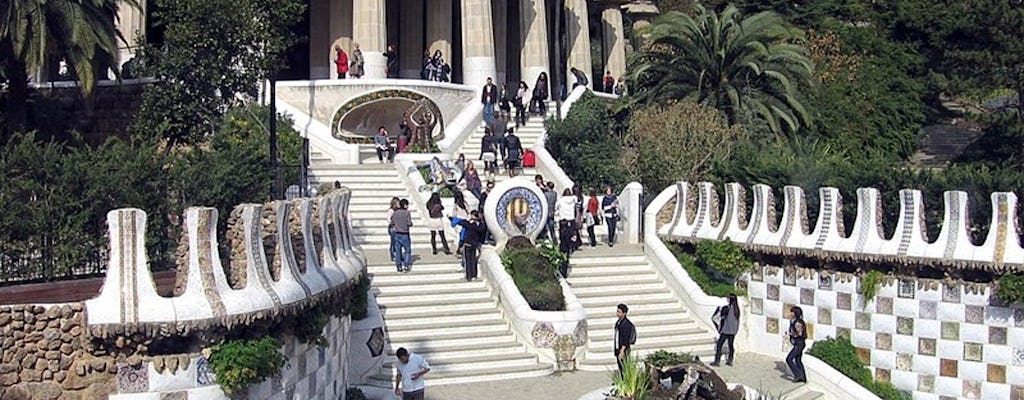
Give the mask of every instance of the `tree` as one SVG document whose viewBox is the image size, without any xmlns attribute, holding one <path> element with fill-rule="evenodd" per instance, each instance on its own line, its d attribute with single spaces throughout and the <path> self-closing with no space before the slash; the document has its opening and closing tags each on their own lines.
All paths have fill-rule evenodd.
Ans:
<svg viewBox="0 0 1024 400">
<path fill-rule="evenodd" d="M 240 97 L 254 98 L 258 93 L 260 84 L 278 70 L 284 67 L 282 54 L 298 40 L 288 29 L 301 18 L 303 6 L 298 0 L 164 0 L 156 3 L 154 14 L 157 23 L 166 29 L 164 43 L 143 49 L 141 54 L 142 74 L 156 78 L 161 83 L 147 87 L 141 110 L 136 119 L 134 131 L 165 138 L 169 149 L 176 145 L 201 143 L 216 130 L 221 117 L 233 106 L 240 103 Z"/>
<path fill-rule="evenodd" d="M 566 118 L 561 121 L 550 119 L 546 122 L 548 126 L 548 137 L 545 146 L 559 165 L 575 182 L 585 188 L 598 188 L 607 184 L 618 185 L 625 183 L 625 172 L 620 163 L 613 161 L 619 159 L 621 152 L 621 144 L 618 138 L 611 133 L 612 121 L 607 108 L 594 94 L 589 91 L 573 104 Z"/>
<path fill-rule="evenodd" d="M 102 70 L 97 67 L 113 67 L 117 73 L 118 48 L 117 39 L 123 39 L 114 26 L 114 20 L 120 3 L 133 7 L 139 7 L 137 0 L 8 0 L 0 8 L 0 61 L 3 65 L 4 75 L 8 80 L 7 111 L 11 131 L 23 128 L 26 121 L 26 111 L 28 72 L 41 69 L 49 58 L 64 59 L 74 71 L 83 93 L 87 95 L 91 92 L 96 79 L 95 73 Z"/>
<path fill-rule="evenodd" d="M 670 12 L 658 18 L 639 34 L 645 36 L 645 47 L 631 57 L 630 66 L 634 104 L 656 104 L 669 100 L 691 100 L 722 111 L 730 125 L 764 121 L 773 133 L 796 132 L 802 125 L 811 125 L 811 118 L 805 107 L 802 91 L 814 85 L 813 64 L 803 46 L 804 34 L 773 12 L 762 12 L 743 19 L 736 7 L 728 6 L 720 15 L 698 4 L 694 6 L 694 17 L 680 12 Z"/>
<path fill-rule="evenodd" d="M 693 182 L 703 180 L 715 161 L 729 157 L 734 144 L 745 137 L 742 127 L 728 125 L 723 115 L 716 110 L 705 108 L 693 102 L 673 102 L 666 105 L 650 106 L 633 113 L 630 119 L 627 137 L 628 150 L 623 153 L 623 163 L 631 178 L 640 182 L 646 187 L 656 191 L 682 180 Z"/>
</svg>

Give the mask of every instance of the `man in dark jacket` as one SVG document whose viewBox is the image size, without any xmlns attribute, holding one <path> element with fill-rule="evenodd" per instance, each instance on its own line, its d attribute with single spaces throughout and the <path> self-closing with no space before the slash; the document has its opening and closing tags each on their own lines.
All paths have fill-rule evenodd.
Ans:
<svg viewBox="0 0 1024 400">
<path fill-rule="evenodd" d="M 452 226 L 462 226 L 464 230 L 465 235 L 463 243 L 464 247 L 463 252 L 463 260 L 465 271 L 467 281 L 477 280 L 478 259 L 480 248 L 485 240 L 487 229 L 480 217 L 480 212 L 474 209 L 470 214 L 470 219 L 466 220 L 456 217 L 449 217 Z"/>
<path fill-rule="evenodd" d="M 484 120 L 486 124 L 491 124 L 494 117 L 494 107 L 498 100 L 498 90 L 497 86 L 493 84 L 492 78 L 488 77 L 481 93 L 481 102 L 484 106 Z"/>
<path fill-rule="evenodd" d="M 625 304 L 617 304 L 616 315 L 618 319 L 615 324 L 614 329 L 615 329 L 613 342 L 615 346 L 615 354 L 620 375 L 622 374 L 623 364 L 629 354 L 631 345 L 635 344 L 636 334 L 635 328 L 631 321 L 627 318 L 628 308 Z"/>
</svg>

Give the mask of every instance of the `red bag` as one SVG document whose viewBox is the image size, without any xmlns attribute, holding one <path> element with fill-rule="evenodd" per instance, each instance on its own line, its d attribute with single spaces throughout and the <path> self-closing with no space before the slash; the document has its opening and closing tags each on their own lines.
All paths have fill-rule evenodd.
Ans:
<svg viewBox="0 0 1024 400">
<path fill-rule="evenodd" d="M 534 151 L 530 150 L 525 150 L 523 157 L 523 168 L 532 168 L 536 166 L 536 155 Z"/>
</svg>

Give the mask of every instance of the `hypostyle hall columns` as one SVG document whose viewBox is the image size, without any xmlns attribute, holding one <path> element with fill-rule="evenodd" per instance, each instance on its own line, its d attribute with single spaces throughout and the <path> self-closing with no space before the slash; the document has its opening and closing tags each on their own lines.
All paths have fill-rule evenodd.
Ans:
<svg viewBox="0 0 1024 400">
<path fill-rule="evenodd" d="M 491 4 L 491 0 L 461 0 L 463 65 L 463 79 L 465 84 L 474 87 L 481 87 L 488 77 L 496 78 L 495 51 Z"/>
<path fill-rule="evenodd" d="M 520 23 L 522 35 L 521 68 L 521 77 L 529 85 L 532 90 L 541 72 L 549 72 L 548 36 L 545 0 L 520 0 Z"/>
<path fill-rule="evenodd" d="M 566 84 L 567 92 L 571 91 L 572 85 L 576 80 L 570 71 L 574 67 L 584 73 L 590 81 L 588 87 L 593 87 L 592 65 L 588 19 L 587 0 L 565 0 L 566 9 L 568 13 L 566 24 L 569 47 L 566 69 L 567 80 Z"/>
<path fill-rule="evenodd" d="M 353 43 L 359 45 L 365 61 L 364 67 L 365 71 L 365 78 L 385 78 L 386 57 L 382 54 L 386 51 L 387 42 L 386 15 L 386 0 L 352 0 L 353 8 Z M 351 59 L 354 44 L 349 53 Z"/>
<path fill-rule="evenodd" d="M 617 79 L 625 73 L 626 65 L 624 27 L 622 14 L 620 9 L 617 5 L 605 8 L 601 13 L 604 35 L 604 52 L 606 57 L 604 70 L 611 72 L 612 76 Z"/>
<path fill-rule="evenodd" d="M 426 46 L 431 56 L 438 50 L 440 50 L 445 61 L 450 64 L 454 64 L 452 47 L 453 40 L 452 36 L 453 12 L 453 4 L 451 0 L 426 0 L 426 33 L 427 37 Z"/>
<path fill-rule="evenodd" d="M 398 51 L 399 55 L 399 77 L 404 78 L 419 78 L 422 70 L 423 43 L 424 5 L 422 0 L 401 0 L 399 14 L 400 14 Z"/>
<path fill-rule="evenodd" d="M 139 9 L 129 5 L 122 1 L 118 2 L 117 18 L 115 21 L 117 30 L 124 38 L 126 43 L 118 43 L 120 62 L 122 64 L 132 59 L 136 53 L 138 45 L 137 39 L 146 34 L 146 9 L 147 5 L 145 0 L 139 0 Z"/>
</svg>

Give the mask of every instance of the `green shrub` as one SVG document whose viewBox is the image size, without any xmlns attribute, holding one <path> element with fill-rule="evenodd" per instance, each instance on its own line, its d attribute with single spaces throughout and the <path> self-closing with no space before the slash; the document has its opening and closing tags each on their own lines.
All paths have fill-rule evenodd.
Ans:
<svg viewBox="0 0 1024 400">
<path fill-rule="evenodd" d="M 753 268 L 753 260 L 741 249 L 735 243 L 728 241 L 702 240 L 696 244 L 695 249 L 696 262 L 700 267 L 706 271 L 716 271 L 729 278 L 735 278 L 749 271 Z"/>
<path fill-rule="evenodd" d="M 370 285 L 371 283 L 369 278 L 364 275 L 357 282 L 353 287 L 349 304 L 344 308 L 346 310 L 353 320 L 361 320 L 366 318 L 368 314 L 368 300 Z"/>
<path fill-rule="evenodd" d="M 538 246 L 522 249 L 506 249 L 501 257 L 504 268 L 512 277 L 514 282 L 532 309 L 544 311 L 565 311 L 565 300 L 558 278 L 557 264 L 552 264 L 546 251 Z"/>
<path fill-rule="evenodd" d="M 746 295 L 745 291 L 735 287 L 733 279 L 724 279 L 718 274 L 709 274 L 702 268 L 697 263 L 694 257 L 684 251 L 682 247 L 676 244 L 669 244 L 669 249 L 676 255 L 677 259 L 683 268 L 687 273 L 701 288 L 707 294 L 713 296 L 724 297 L 733 294 L 740 296 Z"/>
<path fill-rule="evenodd" d="M 329 342 L 323 334 L 323 330 L 329 321 L 330 315 L 320 308 L 316 308 L 299 315 L 296 319 L 295 324 L 295 334 L 298 339 L 307 344 L 315 344 L 319 349 L 324 349 L 329 346 Z"/>
<path fill-rule="evenodd" d="M 212 347 L 210 355 L 208 359 L 216 377 L 216 381 L 225 393 L 229 395 L 241 392 L 249 386 L 263 381 L 270 377 L 277 375 L 282 367 L 286 365 L 286 358 L 280 351 L 280 345 L 274 337 L 267 336 L 256 340 L 246 340 L 242 339 L 230 340 Z"/>
<path fill-rule="evenodd" d="M 996 285 L 996 296 L 1003 301 L 1012 303 L 1013 302 L 1024 301 L 1024 275 L 1018 274 L 1006 274 L 999 278 Z"/>
<path fill-rule="evenodd" d="M 561 168 L 569 174 L 573 181 L 584 187 L 601 187 L 606 184 L 611 184 L 616 187 L 620 187 L 627 182 L 627 173 L 625 167 L 618 161 L 622 153 L 621 140 L 610 130 L 614 122 L 606 106 L 594 94 L 587 92 L 573 105 L 564 120 L 550 119 L 546 121 L 548 136 L 545 146 Z"/>
<path fill-rule="evenodd" d="M 856 355 L 856 349 L 848 339 L 844 338 L 827 338 L 829 339 L 816 341 L 807 353 L 822 360 L 860 385 L 886 400 L 909 400 L 910 396 L 894 387 L 890 382 L 875 382 L 872 377 L 871 372 Z"/>
<path fill-rule="evenodd" d="M 875 296 L 884 276 L 882 273 L 876 270 L 872 270 L 860 277 L 860 287 L 858 293 L 861 297 L 861 309 L 865 308 L 869 302 L 873 300 Z"/>
<path fill-rule="evenodd" d="M 644 362 L 647 366 L 656 367 L 658 368 L 670 365 L 677 365 L 693 361 L 693 356 L 688 353 L 684 353 L 672 352 L 664 350 L 658 350 L 649 354 L 644 358 Z"/>
</svg>

